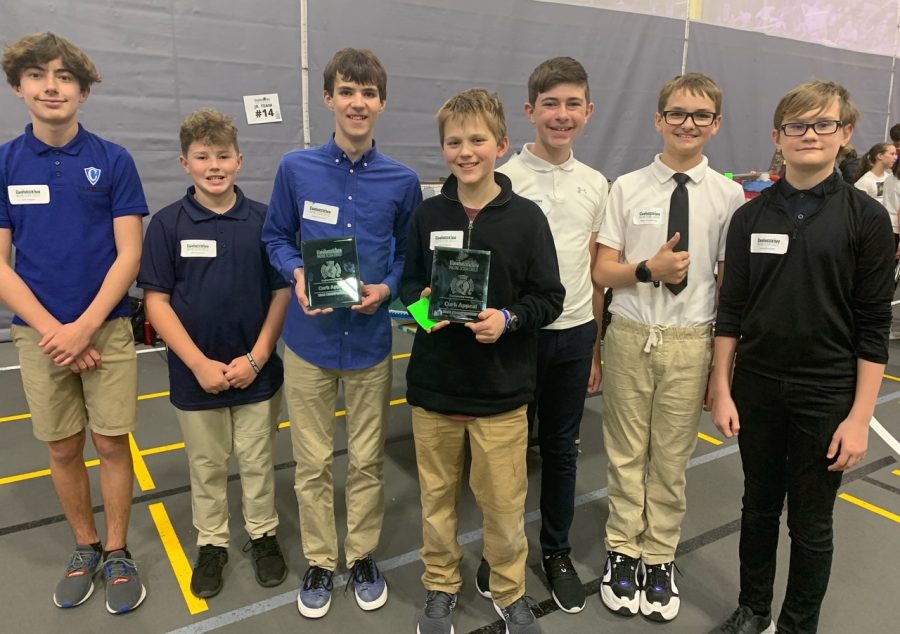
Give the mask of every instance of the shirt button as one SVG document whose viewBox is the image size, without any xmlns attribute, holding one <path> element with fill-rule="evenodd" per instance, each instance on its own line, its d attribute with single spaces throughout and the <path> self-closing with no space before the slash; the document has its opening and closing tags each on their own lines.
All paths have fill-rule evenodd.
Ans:
<svg viewBox="0 0 900 634">
<path fill-rule="evenodd" d="M 804 219 L 804 214 L 800 213 L 802 214 L 798 214 L 798 219 L 800 220 Z"/>
<path fill-rule="evenodd" d="M 54 151 L 53 152 L 54 155 L 59 155 L 60 153 L 60 151 L 56 150 Z"/>
<path fill-rule="evenodd" d="M 352 195 L 348 195 L 348 200 L 352 200 Z"/>
<path fill-rule="evenodd" d="M 349 331 L 344 331 L 344 335 L 347 336 L 349 335 Z"/>
<path fill-rule="evenodd" d="M 353 171 L 355 170 L 351 169 L 349 171 L 351 174 L 355 172 Z"/>
<path fill-rule="evenodd" d="M 61 172 L 57 171 L 55 174 L 56 177 L 60 177 L 62 176 Z"/>
<path fill-rule="evenodd" d="M 363 166 L 366 167 L 367 167 L 367 163 L 363 163 Z"/>
<path fill-rule="evenodd" d="M 335 163 L 339 163 L 340 162 L 339 159 L 335 159 Z"/>
<path fill-rule="evenodd" d="M 60 161 L 58 160 L 54 162 L 54 165 L 58 166 L 60 165 Z"/>
<path fill-rule="evenodd" d="M 346 227 L 347 226 L 349 228 L 353 227 L 352 226 L 352 223 L 347 223 Z"/>
</svg>

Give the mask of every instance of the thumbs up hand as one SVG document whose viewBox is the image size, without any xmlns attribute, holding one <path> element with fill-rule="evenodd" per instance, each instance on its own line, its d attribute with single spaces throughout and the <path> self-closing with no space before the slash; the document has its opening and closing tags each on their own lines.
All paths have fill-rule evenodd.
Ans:
<svg viewBox="0 0 900 634">
<path fill-rule="evenodd" d="M 651 272 L 654 280 L 669 284 L 677 284 L 684 280 L 690 264 L 690 256 L 688 251 L 673 251 L 682 237 L 680 232 L 676 232 L 658 251 L 653 257 L 648 260 L 647 265 Z"/>
</svg>

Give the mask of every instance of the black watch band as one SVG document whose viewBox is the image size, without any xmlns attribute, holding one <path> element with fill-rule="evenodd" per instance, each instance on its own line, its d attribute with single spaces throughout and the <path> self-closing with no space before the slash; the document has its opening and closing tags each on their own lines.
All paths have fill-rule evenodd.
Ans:
<svg viewBox="0 0 900 634">
<path fill-rule="evenodd" d="M 647 265 L 647 260 L 642 260 L 637 266 L 635 270 L 635 276 L 638 282 L 643 283 L 648 283 L 652 281 L 652 274 L 650 270 Z"/>
</svg>

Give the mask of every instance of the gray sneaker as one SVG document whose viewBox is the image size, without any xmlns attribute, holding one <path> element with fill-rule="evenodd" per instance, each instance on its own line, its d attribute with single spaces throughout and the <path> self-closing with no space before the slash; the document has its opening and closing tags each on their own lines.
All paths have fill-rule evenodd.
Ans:
<svg viewBox="0 0 900 634">
<path fill-rule="evenodd" d="M 71 557 L 64 576 L 57 585 L 53 598 L 54 604 L 61 608 L 69 608 L 77 606 L 85 602 L 92 594 L 94 590 L 93 578 L 99 568 L 102 556 L 101 552 L 96 550 L 90 545 L 82 546 L 78 545 Z"/>
<path fill-rule="evenodd" d="M 710 634 L 772 634 L 776 632 L 775 625 L 771 618 L 771 614 L 764 616 L 760 616 L 753 613 L 751 609 L 745 606 L 739 606 L 732 614 L 727 621 L 715 629 L 711 630 Z"/>
<path fill-rule="evenodd" d="M 501 608 L 494 602 L 495 609 L 505 622 L 506 630 L 506 634 L 541 634 L 542 630 L 533 613 L 530 604 L 530 599 L 525 596 L 523 596 L 505 608 Z"/>
<path fill-rule="evenodd" d="M 452 615 L 457 603 L 457 595 L 439 591 L 428 591 L 426 596 L 425 605 L 417 624 L 417 634 L 454 634 L 454 628 L 452 622 Z"/>
<path fill-rule="evenodd" d="M 117 550 L 109 553 L 103 565 L 106 582 L 106 610 L 114 615 L 129 612 L 137 608 L 142 602 L 146 596 L 146 589 L 141 582 L 138 573 L 135 562 L 127 550 Z"/>
</svg>

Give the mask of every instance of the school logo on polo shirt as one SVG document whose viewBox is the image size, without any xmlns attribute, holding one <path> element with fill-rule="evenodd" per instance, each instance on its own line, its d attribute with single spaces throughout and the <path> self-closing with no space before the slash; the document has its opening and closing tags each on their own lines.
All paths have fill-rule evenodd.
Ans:
<svg viewBox="0 0 900 634">
<path fill-rule="evenodd" d="M 101 169 L 94 167 L 85 167 L 84 172 L 86 177 L 92 186 L 96 185 L 101 175 Z"/>
</svg>

